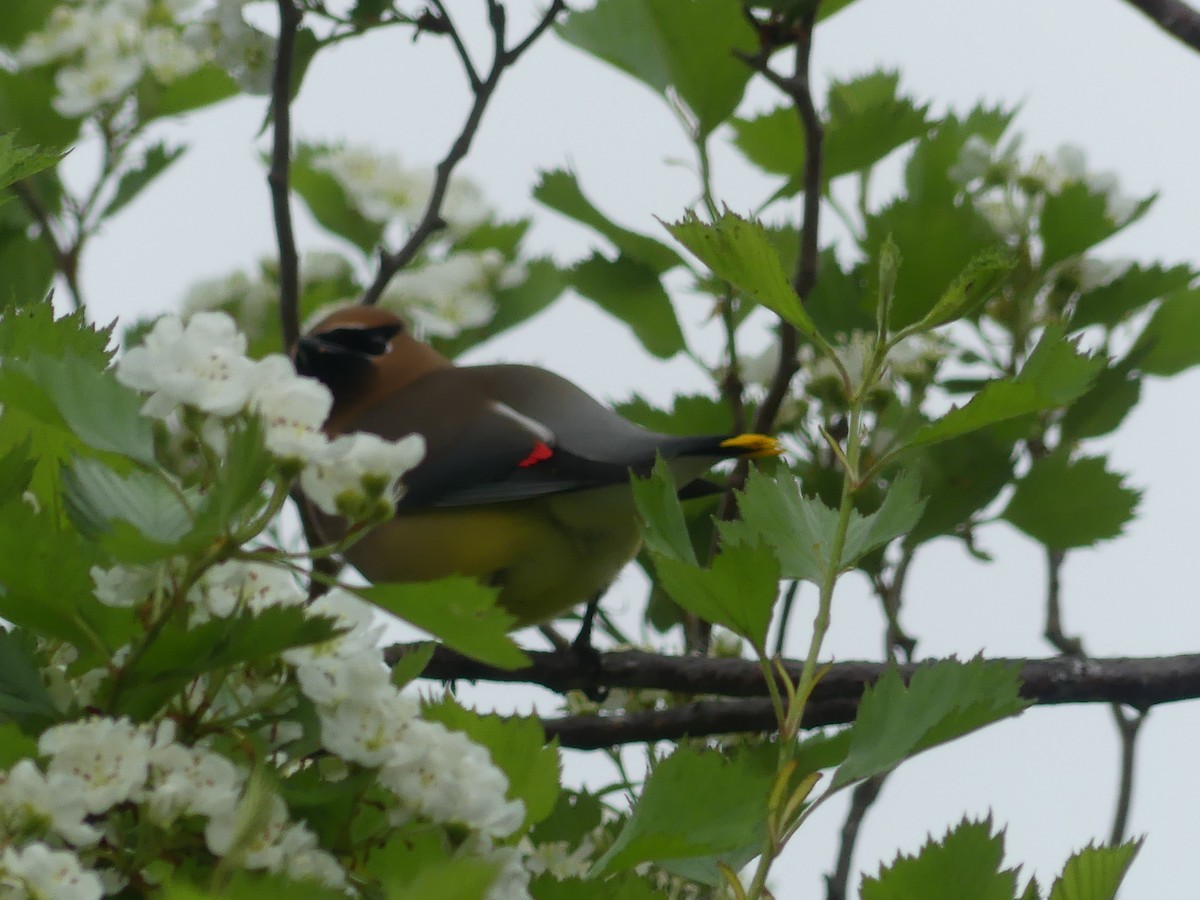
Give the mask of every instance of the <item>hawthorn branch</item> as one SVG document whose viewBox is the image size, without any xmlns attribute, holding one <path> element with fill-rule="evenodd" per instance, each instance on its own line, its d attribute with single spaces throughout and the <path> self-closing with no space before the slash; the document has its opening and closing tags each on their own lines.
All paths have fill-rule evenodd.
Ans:
<svg viewBox="0 0 1200 900">
<path fill-rule="evenodd" d="M 280 27 L 272 84 L 271 104 L 273 128 L 271 163 L 267 178 L 271 195 L 279 257 L 280 296 L 279 307 L 284 350 L 290 349 L 299 338 L 299 264 L 290 209 L 290 182 L 291 136 L 290 107 L 296 38 L 302 15 L 293 0 L 278 0 Z"/>
<path fill-rule="evenodd" d="M 1129 4 L 1137 9 L 1154 22 L 1162 29 L 1195 50 L 1200 51 L 1200 13 L 1187 4 L 1176 0 L 1126 0 Z"/>
<path fill-rule="evenodd" d="M 485 111 L 505 70 L 514 64 L 551 25 L 566 8 L 564 0 L 555 0 L 528 34 L 512 48 L 506 48 L 506 12 L 504 6 L 495 0 L 488 0 L 489 22 L 493 37 L 492 64 L 486 77 L 480 78 L 461 37 L 443 4 L 434 0 L 437 16 L 437 32 L 449 35 L 461 62 L 473 95 L 473 101 L 460 132 L 447 153 L 436 167 L 434 181 L 430 196 L 421 218 L 403 245 L 395 253 L 380 248 L 378 269 L 375 277 L 364 293 L 361 302 L 370 305 L 377 303 L 390 280 L 414 259 L 428 240 L 447 225 L 441 214 L 442 205 L 455 168 L 467 154 L 477 133 Z"/>
<path fill-rule="evenodd" d="M 78 278 L 78 265 L 82 239 L 72 242 L 68 240 L 60 241 L 55 232 L 52 217 L 28 181 L 18 181 L 9 188 L 17 197 L 38 226 L 39 235 L 51 253 L 56 268 L 62 275 L 65 282 L 75 311 L 83 309 L 85 304 Z"/>
</svg>

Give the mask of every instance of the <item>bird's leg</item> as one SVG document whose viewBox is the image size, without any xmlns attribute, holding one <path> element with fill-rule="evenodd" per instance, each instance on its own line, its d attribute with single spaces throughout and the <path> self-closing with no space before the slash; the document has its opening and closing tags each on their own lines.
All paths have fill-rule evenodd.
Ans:
<svg viewBox="0 0 1200 900">
<path fill-rule="evenodd" d="M 599 602 L 605 591 L 600 591 L 589 601 L 582 617 L 580 629 L 568 652 L 581 669 L 585 679 L 581 689 L 585 696 L 593 702 L 600 703 L 608 696 L 608 689 L 599 685 L 601 655 L 592 643 L 591 638 Z"/>
</svg>

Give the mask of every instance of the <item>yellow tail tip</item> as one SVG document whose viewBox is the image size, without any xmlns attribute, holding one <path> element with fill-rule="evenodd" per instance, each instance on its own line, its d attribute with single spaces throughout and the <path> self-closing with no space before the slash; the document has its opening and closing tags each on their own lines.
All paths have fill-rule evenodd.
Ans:
<svg viewBox="0 0 1200 900">
<path fill-rule="evenodd" d="M 746 433 L 722 441 L 720 447 L 735 449 L 746 458 L 756 458 L 781 455 L 784 451 L 782 446 L 777 439 L 769 436 L 755 433 Z"/>
</svg>

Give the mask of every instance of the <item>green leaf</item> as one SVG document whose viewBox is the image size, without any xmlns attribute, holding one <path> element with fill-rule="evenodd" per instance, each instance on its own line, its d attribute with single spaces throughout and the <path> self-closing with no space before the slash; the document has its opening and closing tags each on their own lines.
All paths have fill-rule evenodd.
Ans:
<svg viewBox="0 0 1200 900">
<path fill-rule="evenodd" d="M 577 846 L 603 822 L 604 806 L 599 796 L 587 792 L 562 789 L 551 813 L 537 824 L 530 834 L 530 839 L 536 844 L 565 840 L 569 846 Z"/>
<path fill-rule="evenodd" d="M 160 175 L 176 160 L 183 154 L 186 148 L 182 146 L 171 148 L 160 142 L 152 145 L 147 149 L 141 164 L 124 173 L 120 179 L 115 194 L 103 212 L 103 217 L 111 217 L 136 198 L 138 194 Z"/>
<path fill-rule="evenodd" d="M 678 499 L 676 486 L 666 462 L 660 458 L 656 460 L 650 479 L 633 477 L 631 483 L 634 499 L 642 525 L 642 535 L 646 547 L 659 557 L 664 557 L 695 565 L 697 558 L 690 539 L 682 507 Z"/>
<path fill-rule="evenodd" d="M 388 897 L 436 898 L 440 900 L 476 900 L 487 895 L 499 872 L 499 864 L 469 857 L 461 857 L 439 864 L 423 868 L 414 880 L 404 885 L 398 891 L 394 889 L 388 892 Z"/>
<path fill-rule="evenodd" d="M 0 231 L 0 309 L 48 297 L 56 270 L 54 257 L 44 241 L 39 238 L 30 236 L 23 231 L 5 229 Z"/>
<path fill-rule="evenodd" d="M 529 659 L 506 633 L 517 624 L 513 616 L 495 604 L 497 589 L 483 586 L 472 578 L 453 577 L 429 582 L 379 584 L 355 591 L 364 599 L 426 631 L 456 650 L 481 661 L 507 669 L 514 669 L 529 665 Z"/>
<path fill-rule="evenodd" d="M 808 336 L 814 334 L 814 326 L 793 288 L 770 238 L 761 223 L 744 219 L 727 210 L 714 224 L 705 223 L 692 213 L 679 222 L 664 225 L 671 234 L 711 269 L 716 276 L 728 282 L 754 301 L 768 307 Z"/>
<path fill-rule="evenodd" d="M 223 878 L 219 889 L 204 888 L 179 880 L 173 880 L 154 893 L 155 900 L 261 900 L 265 897 L 285 897 L 289 900 L 340 900 L 345 897 L 345 892 L 321 885 L 312 880 L 296 881 L 277 874 L 252 873 L 248 871 L 234 869 Z M 454 894 L 445 896 L 454 900 L 465 899 L 463 895 Z M 433 894 L 425 896 L 440 896 Z"/>
<path fill-rule="evenodd" d="M 1061 424 L 1063 442 L 1073 442 L 1110 433 L 1118 427 L 1140 399 L 1141 379 L 1129 372 L 1131 366 L 1123 363 L 1105 369 L 1099 374 L 1090 390 L 1068 407 Z"/>
<path fill-rule="evenodd" d="M 935 124 L 932 131 L 917 143 L 905 169 L 906 192 L 914 203 L 932 208 L 942 205 L 950 206 L 961 189 L 961 185 L 947 174 L 959 158 L 963 146 L 971 135 L 978 135 L 992 145 L 998 143 L 1014 118 L 1015 112 L 998 106 L 991 108 L 976 105 L 963 119 L 951 114 Z"/>
<path fill-rule="evenodd" d="M 1115 900 L 1119 888 L 1130 865 L 1143 843 L 1138 840 L 1112 847 L 1091 845 L 1072 855 L 1066 864 L 1062 874 L 1052 886 L 1048 900 Z"/>
<path fill-rule="evenodd" d="M 1132 353 L 1137 355 L 1138 367 L 1147 374 L 1166 376 L 1175 375 L 1200 363 L 1200 341 L 1195 340 L 1200 331 L 1200 288 L 1178 291 L 1163 300 L 1139 336 Z"/>
<path fill-rule="evenodd" d="M 884 242 L 890 235 L 904 255 L 903 265 L 897 274 L 895 294 L 891 314 L 891 328 L 897 330 L 926 318 L 962 273 L 968 271 L 972 263 L 994 247 L 996 240 L 992 231 L 970 204 L 921 203 L 910 197 L 898 199 L 867 219 L 864 249 L 871 260 L 877 260 Z M 868 267 L 871 294 L 877 293 L 875 271 Z"/>
<path fill-rule="evenodd" d="M 652 886 L 648 880 L 632 872 L 627 872 L 620 875 L 602 880 L 558 879 L 548 873 L 531 880 L 530 895 L 538 900 L 671 900 L 671 895 Z"/>
<path fill-rule="evenodd" d="M 120 384 L 111 370 L 97 371 L 94 365 L 69 352 L 58 358 L 37 354 L 27 361 L 15 364 L 15 368 L 47 394 L 65 425 L 78 439 L 91 448 L 120 454 L 147 465 L 155 465 L 152 422 L 140 414 L 143 399 L 138 393 Z M 5 402 L 18 402 L 9 392 Z"/>
<path fill-rule="evenodd" d="M 35 146 L 16 145 L 13 133 L 0 134 L 0 191 L 5 188 L 40 171 L 54 167 L 60 161 L 64 154 L 56 151 L 46 152 Z M 10 199 L 5 195 L 4 200 Z"/>
<path fill-rule="evenodd" d="M 925 116 L 928 107 L 919 107 L 909 98 L 898 94 L 899 73 L 879 71 L 845 82 L 832 82 L 827 99 L 827 116 L 824 126 L 822 174 L 825 184 L 840 176 L 868 169 L 901 145 L 924 135 L 928 128 Z M 790 196 L 802 190 L 806 153 L 805 136 L 794 107 L 785 105 L 754 119 L 734 118 L 735 143 L 750 161 L 769 172 L 789 176 L 789 182 L 780 192 L 780 196 Z"/>
<path fill-rule="evenodd" d="M 390 663 L 391 669 L 391 682 L 399 688 L 403 688 L 420 676 L 423 672 L 431 659 L 436 648 L 436 643 L 428 642 L 408 649 L 394 661 Z"/>
<path fill-rule="evenodd" d="M 782 576 L 821 583 L 833 564 L 832 555 L 838 520 L 838 512 L 826 506 L 816 497 L 805 497 L 793 474 L 781 468 L 773 478 L 754 470 L 749 474 L 745 489 L 739 496 L 740 521 L 718 523 L 723 540 L 736 546 L 765 541 L 773 548 L 780 563 Z M 847 570 L 866 554 L 908 531 L 919 519 L 924 505 L 917 497 L 918 486 L 915 477 L 902 477 L 892 485 L 879 509 L 865 516 L 852 509 L 836 570 Z"/>
<path fill-rule="evenodd" d="M 963 407 L 954 409 L 918 431 L 911 442 L 915 445 L 927 445 L 981 429 L 992 424 L 1031 413 L 1057 408 L 1069 404 L 1088 390 L 1105 364 L 1103 357 L 1089 357 L 1077 352 L 1074 345 L 1064 340 L 1061 326 L 1048 327 L 1020 373 L 1016 377 L 995 380 L 989 383 Z"/>
<path fill-rule="evenodd" d="M 864 878 L 861 891 L 861 900 L 962 900 L 1012 900 L 1017 889 L 1017 873 L 1015 869 L 1003 870 L 1004 843 L 1003 834 L 992 835 L 991 819 L 976 823 L 965 819 L 939 842 L 929 841 L 913 856 L 899 855 L 891 865 L 882 869 L 877 877 Z"/>
<path fill-rule="evenodd" d="M 729 756 L 716 751 L 681 747 L 652 770 L 627 822 L 608 851 L 595 863 L 588 877 L 624 870 L 650 860 L 664 867 L 691 863 L 692 878 L 713 886 L 722 882 L 716 863 L 724 862 L 736 871 L 758 855 L 765 827 L 767 796 L 774 779 L 774 770 L 764 755 L 746 751 Z"/>
<path fill-rule="evenodd" d="M 81 534 L 102 544 L 119 559 L 126 562 L 143 563 L 175 555 L 177 545 L 192 528 L 191 512 L 178 494 L 167 486 L 162 479 L 148 473 L 135 471 L 127 476 L 122 476 L 97 460 L 78 459 L 63 476 L 65 501 L 72 521 Z M 122 521 L 131 528 L 119 528 Z"/>
<path fill-rule="evenodd" d="M 1005 249 L 991 248 L 975 256 L 921 321 L 919 326 L 922 330 L 931 329 L 970 315 L 979 307 L 995 295 L 1015 265 L 1013 258 Z"/>
<path fill-rule="evenodd" d="M 605 216 L 583 193 L 575 173 L 561 169 L 542 172 L 537 185 L 533 188 L 533 197 L 544 205 L 594 230 L 607 239 L 620 254 L 653 269 L 659 275 L 681 264 L 682 260 L 672 248 L 651 237 L 618 226 Z"/>
<path fill-rule="evenodd" d="M 365 254 L 370 254 L 379 243 L 383 232 L 383 225 L 368 219 L 357 209 L 334 176 L 314 166 L 314 159 L 329 148 L 320 145 L 298 144 L 291 166 L 291 186 L 306 204 L 316 221 L 327 230 L 357 246 Z"/>
<path fill-rule="evenodd" d="M 1004 442 L 989 430 L 985 429 L 916 449 L 914 457 L 905 457 L 906 464 L 915 468 L 926 496 L 926 505 L 921 518 L 906 536 L 905 546 L 914 547 L 939 535 L 951 533 L 990 503 L 1010 481 L 1013 468 L 1011 443 Z"/>
<path fill-rule="evenodd" d="M 43 680 L 35 642 L 28 633 L 18 629 L 8 631 L 0 630 L 0 716 L 36 726 L 58 720 L 60 714 Z"/>
<path fill-rule="evenodd" d="M 508 781 L 508 799 L 520 799 L 525 804 L 526 816 L 520 831 L 524 832 L 532 825 L 545 819 L 554 809 L 559 796 L 561 767 L 557 742 L 547 744 L 545 731 L 537 718 L 477 714 L 465 709 L 447 694 L 438 702 L 425 706 L 425 717 L 442 723 L 448 728 L 465 733 L 472 741 L 487 748 L 495 765 L 503 771 Z"/>
<path fill-rule="evenodd" d="M 1016 485 L 1016 489 L 1002 517 L 1036 540 L 1055 550 L 1089 546 L 1101 540 L 1117 537 L 1132 519 L 1140 498 L 1140 492 L 1126 487 L 1121 476 L 1107 470 L 1103 457 L 1083 457 L 1072 461 L 1068 452 L 1060 451 L 1033 462 L 1029 471 Z"/>
<path fill-rule="evenodd" d="M 705 137 L 732 114 L 742 96 L 753 70 L 734 55 L 735 51 L 754 53 L 758 43 L 738 4 L 723 0 L 599 0 L 592 9 L 572 12 L 557 28 L 560 38 L 620 69 L 667 98 L 670 88 L 695 117 L 700 137 Z"/>
<path fill-rule="evenodd" d="M 0 133 L 17 131 L 22 142 L 49 148 L 64 149 L 79 136 L 80 120 L 64 118 L 53 111 L 52 101 L 57 92 L 53 68 L 44 67 L 12 73 L 0 68 Z"/>
<path fill-rule="evenodd" d="M 1156 299 L 1188 287 L 1199 275 L 1186 265 L 1179 265 L 1166 269 L 1157 265 L 1146 267 L 1135 264 L 1111 282 L 1084 293 L 1079 298 L 1070 321 L 1071 332 L 1096 324 L 1111 328 L 1119 324 L 1132 314 Z"/>
<path fill-rule="evenodd" d="M 230 75 L 217 65 L 208 64 L 165 85 L 153 79 L 143 78 L 138 84 L 138 107 L 142 124 L 159 118 L 180 115 L 212 105 L 241 93 L 241 89 Z"/>
<path fill-rule="evenodd" d="M 743 545 L 724 547 L 707 569 L 667 556 L 655 556 L 655 566 L 665 589 L 678 604 L 704 620 L 723 625 L 749 641 L 762 657 L 766 655 L 766 641 L 773 608 L 778 592 L 779 566 L 771 549 L 763 545 Z"/>
<path fill-rule="evenodd" d="M 1059 193 L 1046 196 L 1041 214 L 1039 228 L 1043 243 L 1042 266 L 1048 267 L 1069 257 L 1081 253 L 1118 232 L 1141 217 L 1154 202 L 1156 195 L 1139 202 L 1130 217 L 1119 223 L 1109 214 L 1106 194 L 1081 182 L 1066 185 Z"/>
<path fill-rule="evenodd" d="M 1 722 L 0 727 L 0 768 L 5 770 L 9 769 L 19 761 L 23 759 L 35 759 L 38 755 L 37 740 L 27 734 L 14 722 Z"/>
<path fill-rule="evenodd" d="M 89 571 L 92 565 L 99 563 L 96 546 L 72 531 L 58 528 L 49 513 L 37 514 L 23 501 L 0 504 L 0 546 L 7 548 L 0 556 L 0 618 L 40 636 L 70 642 L 80 651 L 79 666 L 107 664 L 115 649 L 130 640 L 136 625 L 131 610 L 104 607 L 93 597 L 93 584 Z"/>
<path fill-rule="evenodd" d="M 570 283 L 578 292 L 627 325 L 648 352 L 665 360 L 686 349 L 686 343 L 669 296 L 652 268 L 623 255 L 612 261 L 597 253 L 576 265 L 570 274 Z"/>
<path fill-rule="evenodd" d="M 19 444 L 12 447 L 0 457 L 0 505 L 20 498 L 29 485 L 36 467 L 36 461 L 31 452 L 31 440 L 27 438 Z"/>
<path fill-rule="evenodd" d="M 0 19 L 0 46 L 14 50 L 18 48 L 31 33 L 41 30 L 45 25 L 58 0 L 22 0 L 21 3 L 11 4 Z"/>
<path fill-rule="evenodd" d="M 194 627 L 175 618 L 160 630 L 141 655 L 134 658 L 124 671 L 119 711 L 140 719 L 152 714 L 175 693 L 205 673 L 274 658 L 286 650 L 327 641 L 338 633 L 337 623 L 331 619 L 311 615 L 303 607 L 270 607 L 255 613 L 247 611 L 225 618 L 215 618 Z"/>
<path fill-rule="evenodd" d="M 849 753 L 832 778 L 833 790 L 893 769 L 904 760 L 934 746 L 944 743 L 1022 711 L 1028 704 L 1019 697 L 1019 669 L 1013 665 L 976 659 L 964 664 L 951 659 L 917 667 L 907 687 L 898 671 L 893 669 L 864 691 L 851 732 Z"/>
</svg>

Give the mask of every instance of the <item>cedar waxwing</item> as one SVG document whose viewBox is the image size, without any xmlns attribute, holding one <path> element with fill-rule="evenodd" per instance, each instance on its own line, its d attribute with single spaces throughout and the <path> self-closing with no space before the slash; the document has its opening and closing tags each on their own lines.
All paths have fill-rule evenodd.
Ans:
<svg viewBox="0 0 1200 900">
<path fill-rule="evenodd" d="M 294 356 L 298 372 L 324 382 L 335 399 L 325 430 L 332 435 L 364 430 L 394 440 L 415 432 L 426 440 L 426 456 L 404 478 L 405 489 L 393 519 L 369 532 L 346 552 L 349 561 L 372 582 L 431 580 L 455 574 L 475 577 L 500 589 L 498 601 L 524 625 L 546 621 L 580 603 L 595 600 L 636 553 L 640 542 L 629 472 L 647 476 L 658 454 L 669 462 L 678 485 L 687 485 L 722 458 L 779 455 L 778 442 L 764 435 L 674 436 L 647 431 L 608 409 L 572 383 L 544 369 L 521 365 L 458 366 L 409 334 L 400 318 L 376 307 L 358 306 L 331 313 L 298 342 Z M 311 510 L 324 538 L 335 540 L 344 534 L 343 521 Z"/>
</svg>

